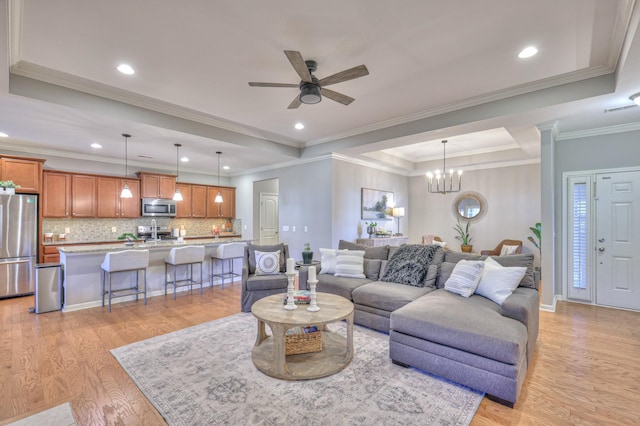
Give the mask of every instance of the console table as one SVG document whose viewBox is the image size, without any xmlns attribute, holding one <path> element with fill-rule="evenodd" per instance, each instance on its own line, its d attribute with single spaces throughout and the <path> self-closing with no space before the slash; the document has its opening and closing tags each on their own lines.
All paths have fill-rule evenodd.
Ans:
<svg viewBox="0 0 640 426">
<path fill-rule="evenodd" d="M 368 247 L 388 245 L 391 246 L 398 246 L 409 243 L 409 237 L 402 236 L 400 237 L 391 237 L 371 238 L 367 238 L 357 239 L 356 242 L 357 244 L 364 245 Z"/>
</svg>

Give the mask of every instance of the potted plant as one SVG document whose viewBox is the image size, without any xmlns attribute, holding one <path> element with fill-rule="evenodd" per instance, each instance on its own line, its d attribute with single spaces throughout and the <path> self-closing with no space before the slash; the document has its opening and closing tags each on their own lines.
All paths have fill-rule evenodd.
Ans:
<svg viewBox="0 0 640 426">
<path fill-rule="evenodd" d="M 463 227 L 458 218 L 457 224 L 452 228 L 459 234 L 455 238 L 461 241 L 462 245 L 461 246 L 461 251 L 469 253 L 472 251 L 472 245 L 470 244 L 472 240 L 469 229 L 470 223 L 471 222 L 467 221 L 466 226 Z"/>
<path fill-rule="evenodd" d="M 536 222 L 535 227 L 531 227 L 529 228 L 532 232 L 534 235 L 534 237 L 530 236 L 529 235 L 528 239 L 539 251 L 541 254 L 541 223 L 537 223 Z"/>
<path fill-rule="evenodd" d="M 369 238 L 372 238 L 372 235 L 376 234 L 376 232 L 377 222 L 365 222 L 365 223 L 367 226 L 367 233 L 369 234 Z"/>
<path fill-rule="evenodd" d="M 313 252 L 310 247 L 310 243 L 304 243 L 304 249 L 302 252 L 303 264 L 311 264 L 313 256 Z"/>
<path fill-rule="evenodd" d="M 15 190 L 16 188 L 20 188 L 20 185 L 16 185 L 12 180 L 7 180 L 9 181 L 0 181 L 0 193 L 11 194 L 15 194 Z"/>
<path fill-rule="evenodd" d="M 117 238 L 119 240 L 124 240 L 126 239 L 125 245 L 130 246 L 131 246 L 135 243 L 133 242 L 138 240 L 137 236 L 131 233 L 124 233 Z"/>
</svg>

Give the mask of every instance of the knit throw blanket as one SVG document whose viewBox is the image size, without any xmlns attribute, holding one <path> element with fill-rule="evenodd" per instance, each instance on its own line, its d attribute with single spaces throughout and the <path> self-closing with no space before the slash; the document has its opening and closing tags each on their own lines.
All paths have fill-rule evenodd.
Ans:
<svg viewBox="0 0 640 426">
<path fill-rule="evenodd" d="M 435 254 L 443 248 L 436 245 L 404 245 L 399 247 L 388 261 L 381 281 L 399 283 L 423 288 L 429 265 L 433 262 Z"/>
</svg>

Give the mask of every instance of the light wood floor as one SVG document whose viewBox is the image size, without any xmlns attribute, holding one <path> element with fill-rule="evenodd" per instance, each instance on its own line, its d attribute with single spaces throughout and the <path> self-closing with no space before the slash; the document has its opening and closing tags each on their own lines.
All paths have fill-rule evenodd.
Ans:
<svg viewBox="0 0 640 426">
<path fill-rule="evenodd" d="M 149 298 L 148 305 L 132 302 L 114 305 L 111 315 L 101 308 L 66 313 L 54 312 L 37 315 L 28 313 L 28 307 L 33 305 L 33 297 L 0 301 L 0 423 L 10 422 L 69 400 L 80 425 L 163 425 L 164 421 L 124 372 L 108 351 L 113 348 L 239 312 L 240 284 L 224 287 L 206 288 L 203 297 L 196 291 L 192 294 L 180 294 L 175 302 L 170 296 Z M 484 398 L 472 425 L 502 424 L 507 425 L 639 424 L 640 420 L 640 313 L 560 302 L 556 313 L 541 312 L 541 326 L 536 353 L 528 373 L 520 399 L 513 410 Z"/>
</svg>

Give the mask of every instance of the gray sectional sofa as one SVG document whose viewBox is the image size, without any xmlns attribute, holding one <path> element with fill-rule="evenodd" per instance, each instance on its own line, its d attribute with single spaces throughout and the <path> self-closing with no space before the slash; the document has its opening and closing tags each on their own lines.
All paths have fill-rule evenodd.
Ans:
<svg viewBox="0 0 640 426">
<path fill-rule="evenodd" d="M 433 256 L 422 286 L 409 285 L 381 280 L 398 247 L 365 247 L 341 240 L 338 249 L 364 250 L 364 278 L 351 278 L 319 273 L 317 291 L 337 294 L 352 300 L 355 308 L 355 323 L 389 334 L 390 357 L 394 363 L 404 366 L 412 366 L 484 392 L 492 399 L 511 407 L 517 401 L 537 339 L 539 307 L 538 279 L 534 272 L 532 253 L 492 258 L 505 267 L 517 266 L 526 267 L 526 272 L 519 285 L 501 305 L 478 294 L 464 297 L 446 290 L 445 283 L 460 260 L 485 260 L 487 256 L 473 255 L 438 249 Z M 307 267 L 300 270 L 301 289 L 307 282 Z"/>
</svg>

